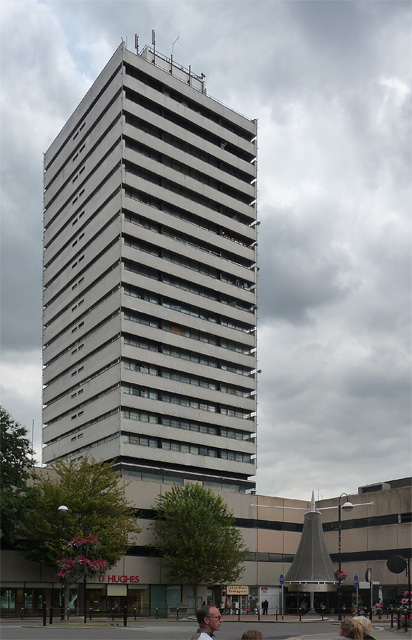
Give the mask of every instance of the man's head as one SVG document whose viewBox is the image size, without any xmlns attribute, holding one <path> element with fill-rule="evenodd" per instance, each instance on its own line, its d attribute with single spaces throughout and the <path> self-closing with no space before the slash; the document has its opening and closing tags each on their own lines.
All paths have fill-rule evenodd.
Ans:
<svg viewBox="0 0 412 640">
<path fill-rule="evenodd" d="M 215 606 L 204 605 L 198 609 L 196 613 L 198 622 L 200 627 L 204 630 L 210 633 L 214 633 L 220 629 L 222 618 L 219 611 Z"/>
</svg>

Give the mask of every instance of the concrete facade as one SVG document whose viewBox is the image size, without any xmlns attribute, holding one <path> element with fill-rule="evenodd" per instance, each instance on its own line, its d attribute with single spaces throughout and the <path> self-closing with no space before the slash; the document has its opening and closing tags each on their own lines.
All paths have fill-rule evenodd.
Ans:
<svg viewBox="0 0 412 640">
<path fill-rule="evenodd" d="M 412 523 L 411 478 L 388 483 L 386 488 L 349 497 L 352 503 L 360 505 L 342 516 L 342 570 L 348 574 L 343 585 L 343 601 L 349 611 L 353 600 L 355 575 L 359 577 L 360 587 L 358 594 L 361 606 L 369 606 L 371 595 L 375 603 L 379 598 L 384 606 L 399 602 L 407 585 L 406 573 L 392 574 L 386 564 L 390 555 L 399 554 L 411 558 Z M 268 598 L 271 614 L 282 605 L 281 575 L 286 575 L 299 545 L 306 510 L 310 510 L 310 500 L 306 501 L 223 491 L 219 493 L 233 512 L 249 551 L 243 575 L 236 585 L 226 585 L 228 599 L 233 609 L 237 604 L 243 610 L 249 605 Z M 153 518 L 156 498 L 170 489 L 170 485 L 133 479 L 126 489 L 129 500 L 138 510 L 139 523 L 143 528 L 136 545 L 106 574 L 101 583 L 87 584 L 88 606 L 100 611 L 111 611 L 115 606 L 122 607 L 127 604 L 131 612 L 134 608 L 139 615 L 155 615 L 156 607 L 163 616 L 178 606 L 184 611 L 194 609 L 192 592 L 188 585 L 173 584 L 168 580 L 161 558 L 149 556 L 153 536 L 150 526 Z M 58 607 L 61 585 L 53 571 L 35 563 L 25 561 L 17 551 L 2 551 L 2 607 L 7 610 L 7 602 L 17 608 L 25 606 L 39 607 L 44 600 Z M 325 543 L 334 566 L 338 568 L 338 498 L 317 501 L 316 508 L 321 511 Z M 289 612 L 296 612 L 300 602 L 310 597 L 304 588 L 300 591 L 289 585 L 283 592 L 285 606 Z M 222 602 L 223 596 L 219 585 L 202 585 L 199 594 L 200 602 L 207 599 L 217 604 Z M 319 608 L 322 601 L 329 610 L 336 607 L 336 591 L 333 587 L 329 592 L 315 592 L 315 606 Z M 72 608 L 82 607 L 82 585 L 74 585 L 72 589 Z M 365 573 L 368 568 L 372 570 L 372 594 L 369 587 L 365 588 Z"/>
<path fill-rule="evenodd" d="M 183 483 L 185 477 L 203 481 L 206 486 L 244 492 L 254 490 L 256 465 L 256 424 L 257 225 L 256 186 L 257 124 L 207 96 L 204 79 L 147 47 L 138 56 L 121 44 L 44 156 L 43 397 L 43 464 L 90 454 L 97 459 L 112 460 L 131 477 Z"/>
</svg>

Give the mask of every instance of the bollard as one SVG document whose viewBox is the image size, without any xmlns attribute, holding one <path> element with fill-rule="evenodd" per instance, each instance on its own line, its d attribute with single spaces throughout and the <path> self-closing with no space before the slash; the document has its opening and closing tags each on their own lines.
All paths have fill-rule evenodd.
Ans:
<svg viewBox="0 0 412 640">
<path fill-rule="evenodd" d="M 21 620 L 25 619 L 24 618 L 24 608 L 21 608 Z"/>
<path fill-rule="evenodd" d="M 238 620 L 240 623 L 240 606 L 237 610 Z"/>
<path fill-rule="evenodd" d="M 70 614 L 70 610 L 68 607 L 66 611 L 67 619 L 68 621 L 69 619 Z"/>
<path fill-rule="evenodd" d="M 43 622 L 43 626 L 46 626 L 46 620 L 47 614 L 46 605 L 47 604 L 43 603 L 42 608 Z"/>
<path fill-rule="evenodd" d="M 155 609 L 156 615 L 156 620 L 158 620 L 158 608 Z"/>
<path fill-rule="evenodd" d="M 123 615 L 124 621 L 124 627 L 127 627 L 127 621 L 128 609 L 126 604 L 124 607 Z"/>
<path fill-rule="evenodd" d="M 260 608 L 258 608 L 258 621 L 260 621 Z"/>
<path fill-rule="evenodd" d="M 276 621 L 278 621 L 278 607 L 276 607 Z"/>
<path fill-rule="evenodd" d="M 53 622 L 53 608 L 51 605 L 50 610 L 50 621 L 49 619 L 50 626 Z"/>
<path fill-rule="evenodd" d="M 179 609 L 177 606 L 176 613 L 176 619 L 178 622 L 179 618 Z"/>
<path fill-rule="evenodd" d="M 112 610 L 112 621 L 114 621 L 115 611 L 113 607 Z"/>
<path fill-rule="evenodd" d="M 404 632 L 406 633 L 408 630 L 408 609 L 406 606 L 404 610 L 405 615 L 404 622 Z"/>
<path fill-rule="evenodd" d="M 401 613 L 400 615 L 400 610 L 398 607 L 397 612 L 397 628 L 399 631 L 400 627 L 400 621 Z"/>
<path fill-rule="evenodd" d="M 137 612 L 135 607 L 134 609 L 134 618 L 135 622 L 137 618 Z"/>
<path fill-rule="evenodd" d="M 92 608 L 90 608 L 89 611 L 89 618 L 91 622 L 92 619 Z"/>
<path fill-rule="evenodd" d="M 303 609 L 299 608 L 299 622 L 301 622 L 302 618 L 302 610 Z"/>
<path fill-rule="evenodd" d="M 391 628 L 393 628 L 393 606 L 390 607 L 391 623 Z"/>
</svg>

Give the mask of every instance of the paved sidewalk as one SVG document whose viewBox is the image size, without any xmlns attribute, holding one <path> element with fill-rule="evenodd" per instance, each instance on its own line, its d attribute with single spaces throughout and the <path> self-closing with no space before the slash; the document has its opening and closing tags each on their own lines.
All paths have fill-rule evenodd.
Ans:
<svg viewBox="0 0 412 640">
<path fill-rule="evenodd" d="M 300 621 L 299 616 L 266 615 L 258 617 L 258 615 L 250 615 L 230 616 L 225 616 L 224 621 L 234 623 L 240 622 L 252 625 L 254 623 L 263 624 L 272 623 L 281 625 L 290 623 L 301 624 L 305 626 L 312 623 L 319 623 L 323 622 L 336 625 L 338 635 L 339 622 L 336 616 L 324 616 L 323 620 L 321 616 L 315 617 L 303 616 Z M 59 616 L 55 615 L 53 619 L 53 625 L 73 627 L 77 625 L 86 626 L 124 626 L 124 622 L 123 617 L 119 616 L 114 618 L 108 617 L 97 617 L 90 619 L 88 616 L 85 624 L 83 616 L 72 616 L 68 619 L 62 620 Z M 133 627 L 142 624 L 146 625 L 152 623 L 169 625 L 175 622 L 193 624 L 197 624 L 194 616 L 179 617 L 178 621 L 174 618 L 137 617 L 129 616 L 127 620 L 127 626 Z M 41 616 L 29 616 L 19 617 L 0 617 L 0 624 L 34 624 L 42 626 L 43 620 Z M 394 618 L 393 628 L 391 628 L 391 619 L 386 617 L 381 620 L 373 619 L 372 623 L 374 628 L 380 631 L 405 633 L 403 625 L 398 632 L 397 626 L 397 622 Z M 49 626 L 49 615 L 46 619 Z"/>
</svg>

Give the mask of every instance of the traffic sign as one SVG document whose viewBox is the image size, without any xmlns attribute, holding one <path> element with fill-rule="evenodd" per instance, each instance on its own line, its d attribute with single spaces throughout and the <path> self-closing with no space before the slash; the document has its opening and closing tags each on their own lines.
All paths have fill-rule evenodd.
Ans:
<svg viewBox="0 0 412 640">
<path fill-rule="evenodd" d="M 359 586 L 359 579 L 358 575 L 355 575 L 354 578 L 354 586 L 357 587 Z"/>
<path fill-rule="evenodd" d="M 284 576 L 282 573 L 279 577 L 279 581 L 281 585 L 283 585 L 285 580 Z"/>
</svg>

